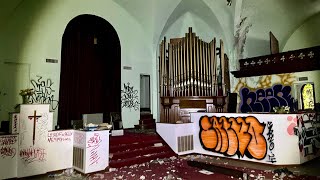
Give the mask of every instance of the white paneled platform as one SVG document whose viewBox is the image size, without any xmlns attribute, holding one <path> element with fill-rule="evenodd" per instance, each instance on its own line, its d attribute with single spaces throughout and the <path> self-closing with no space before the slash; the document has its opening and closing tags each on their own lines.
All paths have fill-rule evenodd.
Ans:
<svg viewBox="0 0 320 180">
<path fill-rule="evenodd" d="M 5 168 L 0 168 L 0 179 L 27 177 L 28 176 L 43 174 L 48 172 L 70 168 L 74 168 L 84 173 L 88 173 L 103 170 L 109 165 L 109 130 L 97 131 L 89 131 L 67 130 L 52 131 L 52 125 L 53 113 L 49 112 L 49 105 L 46 104 L 32 105 L 27 104 L 20 107 L 20 113 L 12 113 L 11 116 L 12 116 L 10 126 L 11 128 L 10 132 L 15 133 L 10 135 L 0 135 L 0 167 L 7 167 Z M 83 168 L 80 168 L 74 164 L 79 160 L 81 160 L 83 164 Z M 83 150 L 83 154 L 79 154 L 78 148 Z"/>
<path fill-rule="evenodd" d="M 157 123 L 157 132 L 176 153 L 180 155 L 195 153 L 217 156 L 250 161 L 278 165 L 286 165 L 301 164 L 320 156 L 320 123 L 317 119 L 315 113 L 301 114 L 247 114 L 225 113 L 191 113 L 191 123 L 175 124 Z"/>
</svg>

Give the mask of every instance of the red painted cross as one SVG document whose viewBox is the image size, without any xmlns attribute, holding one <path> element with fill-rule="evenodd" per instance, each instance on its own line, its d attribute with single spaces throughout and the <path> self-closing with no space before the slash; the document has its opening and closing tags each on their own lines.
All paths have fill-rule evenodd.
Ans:
<svg viewBox="0 0 320 180">
<path fill-rule="evenodd" d="M 34 120 L 33 129 L 33 146 L 35 143 L 35 134 L 36 124 L 36 120 L 42 116 L 37 116 L 36 114 L 36 110 L 34 110 L 34 115 L 32 116 L 28 116 L 28 117 L 31 121 L 33 119 Z"/>
</svg>

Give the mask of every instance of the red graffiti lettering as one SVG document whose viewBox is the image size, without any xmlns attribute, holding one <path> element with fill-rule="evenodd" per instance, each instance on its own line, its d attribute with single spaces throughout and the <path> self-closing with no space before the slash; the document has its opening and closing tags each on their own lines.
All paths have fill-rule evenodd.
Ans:
<svg viewBox="0 0 320 180">
<path fill-rule="evenodd" d="M 46 160 L 45 157 L 46 153 L 44 148 L 40 148 L 30 147 L 31 148 L 21 149 L 20 152 L 20 156 L 23 161 L 24 159 L 24 162 L 28 163 L 28 164 L 36 161 L 38 162 L 42 162 Z"/>
<path fill-rule="evenodd" d="M 100 144 L 102 141 L 99 134 L 98 133 L 94 133 L 94 134 L 95 135 L 90 138 L 89 139 L 87 143 L 87 148 L 90 149 L 90 156 L 89 160 L 90 162 L 90 166 L 94 164 L 98 164 L 98 160 L 100 159 L 98 152 L 98 147 L 99 149 Z"/>
<path fill-rule="evenodd" d="M 4 137 L 0 137 L 0 146 L 8 145 L 12 145 L 16 143 L 17 141 L 17 136 L 2 136 Z"/>
<path fill-rule="evenodd" d="M 2 158 L 9 157 L 13 158 L 16 154 L 16 149 L 14 147 L 8 146 L 3 146 L 5 147 L 1 147 L 0 150 L 0 155 Z"/>
<path fill-rule="evenodd" d="M 49 132 L 48 135 L 48 141 L 49 143 L 58 142 L 62 142 L 66 141 L 70 142 L 73 134 L 71 131 L 60 131 L 58 132 Z"/>
</svg>

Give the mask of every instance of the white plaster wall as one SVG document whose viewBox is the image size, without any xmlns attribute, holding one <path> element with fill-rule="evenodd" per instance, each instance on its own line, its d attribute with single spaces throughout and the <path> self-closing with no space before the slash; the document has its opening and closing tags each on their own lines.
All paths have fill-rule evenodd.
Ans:
<svg viewBox="0 0 320 180">
<path fill-rule="evenodd" d="M 316 46 L 320 46 L 320 33 L 319 35 L 320 27 L 320 13 L 318 13 L 307 20 L 299 27 L 295 30 L 285 44 L 283 51 L 288 51 L 305 48 Z"/>
<path fill-rule="evenodd" d="M 307 19 L 301 26 L 300 26 L 294 31 L 288 40 L 285 44 L 283 50 L 283 52 L 288 51 L 306 48 L 320 45 L 320 34 L 317 32 L 320 32 L 320 13 L 319 13 Z M 314 82 L 315 88 L 315 90 L 316 102 L 320 102 L 320 94 L 318 90 L 320 87 L 320 81 L 319 83 L 320 75 L 320 71 L 308 71 L 304 72 L 295 73 L 296 78 L 303 77 L 308 77 L 308 80 L 305 82 Z M 303 83 L 304 81 L 300 82 L 298 81 L 295 83 Z"/>
</svg>

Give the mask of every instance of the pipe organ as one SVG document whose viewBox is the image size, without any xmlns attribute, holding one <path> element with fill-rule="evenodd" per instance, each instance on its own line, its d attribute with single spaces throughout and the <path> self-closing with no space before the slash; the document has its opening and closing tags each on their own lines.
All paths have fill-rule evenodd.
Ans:
<svg viewBox="0 0 320 180">
<path fill-rule="evenodd" d="M 160 122 L 167 123 L 176 123 L 177 121 L 186 122 L 190 122 L 190 112 L 225 112 L 226 96 L 230 90 L 230 84 L 228 63 L 228 59 L 224 52 L 224 48 L 222 39 L 219 43 L 221 46 L 217 47 L 215 38 L 209 43 L 203 41 L 192 32 L 192 28 L 190 26 L 189 32 L 184 35 L 186 37 L 170 39 L 170 43 L 166 44 L 166 38 L 160 43 L 159 58 L 159 74 L 160 96 L 161 103 L 160 107 Z"/>
</svg>

